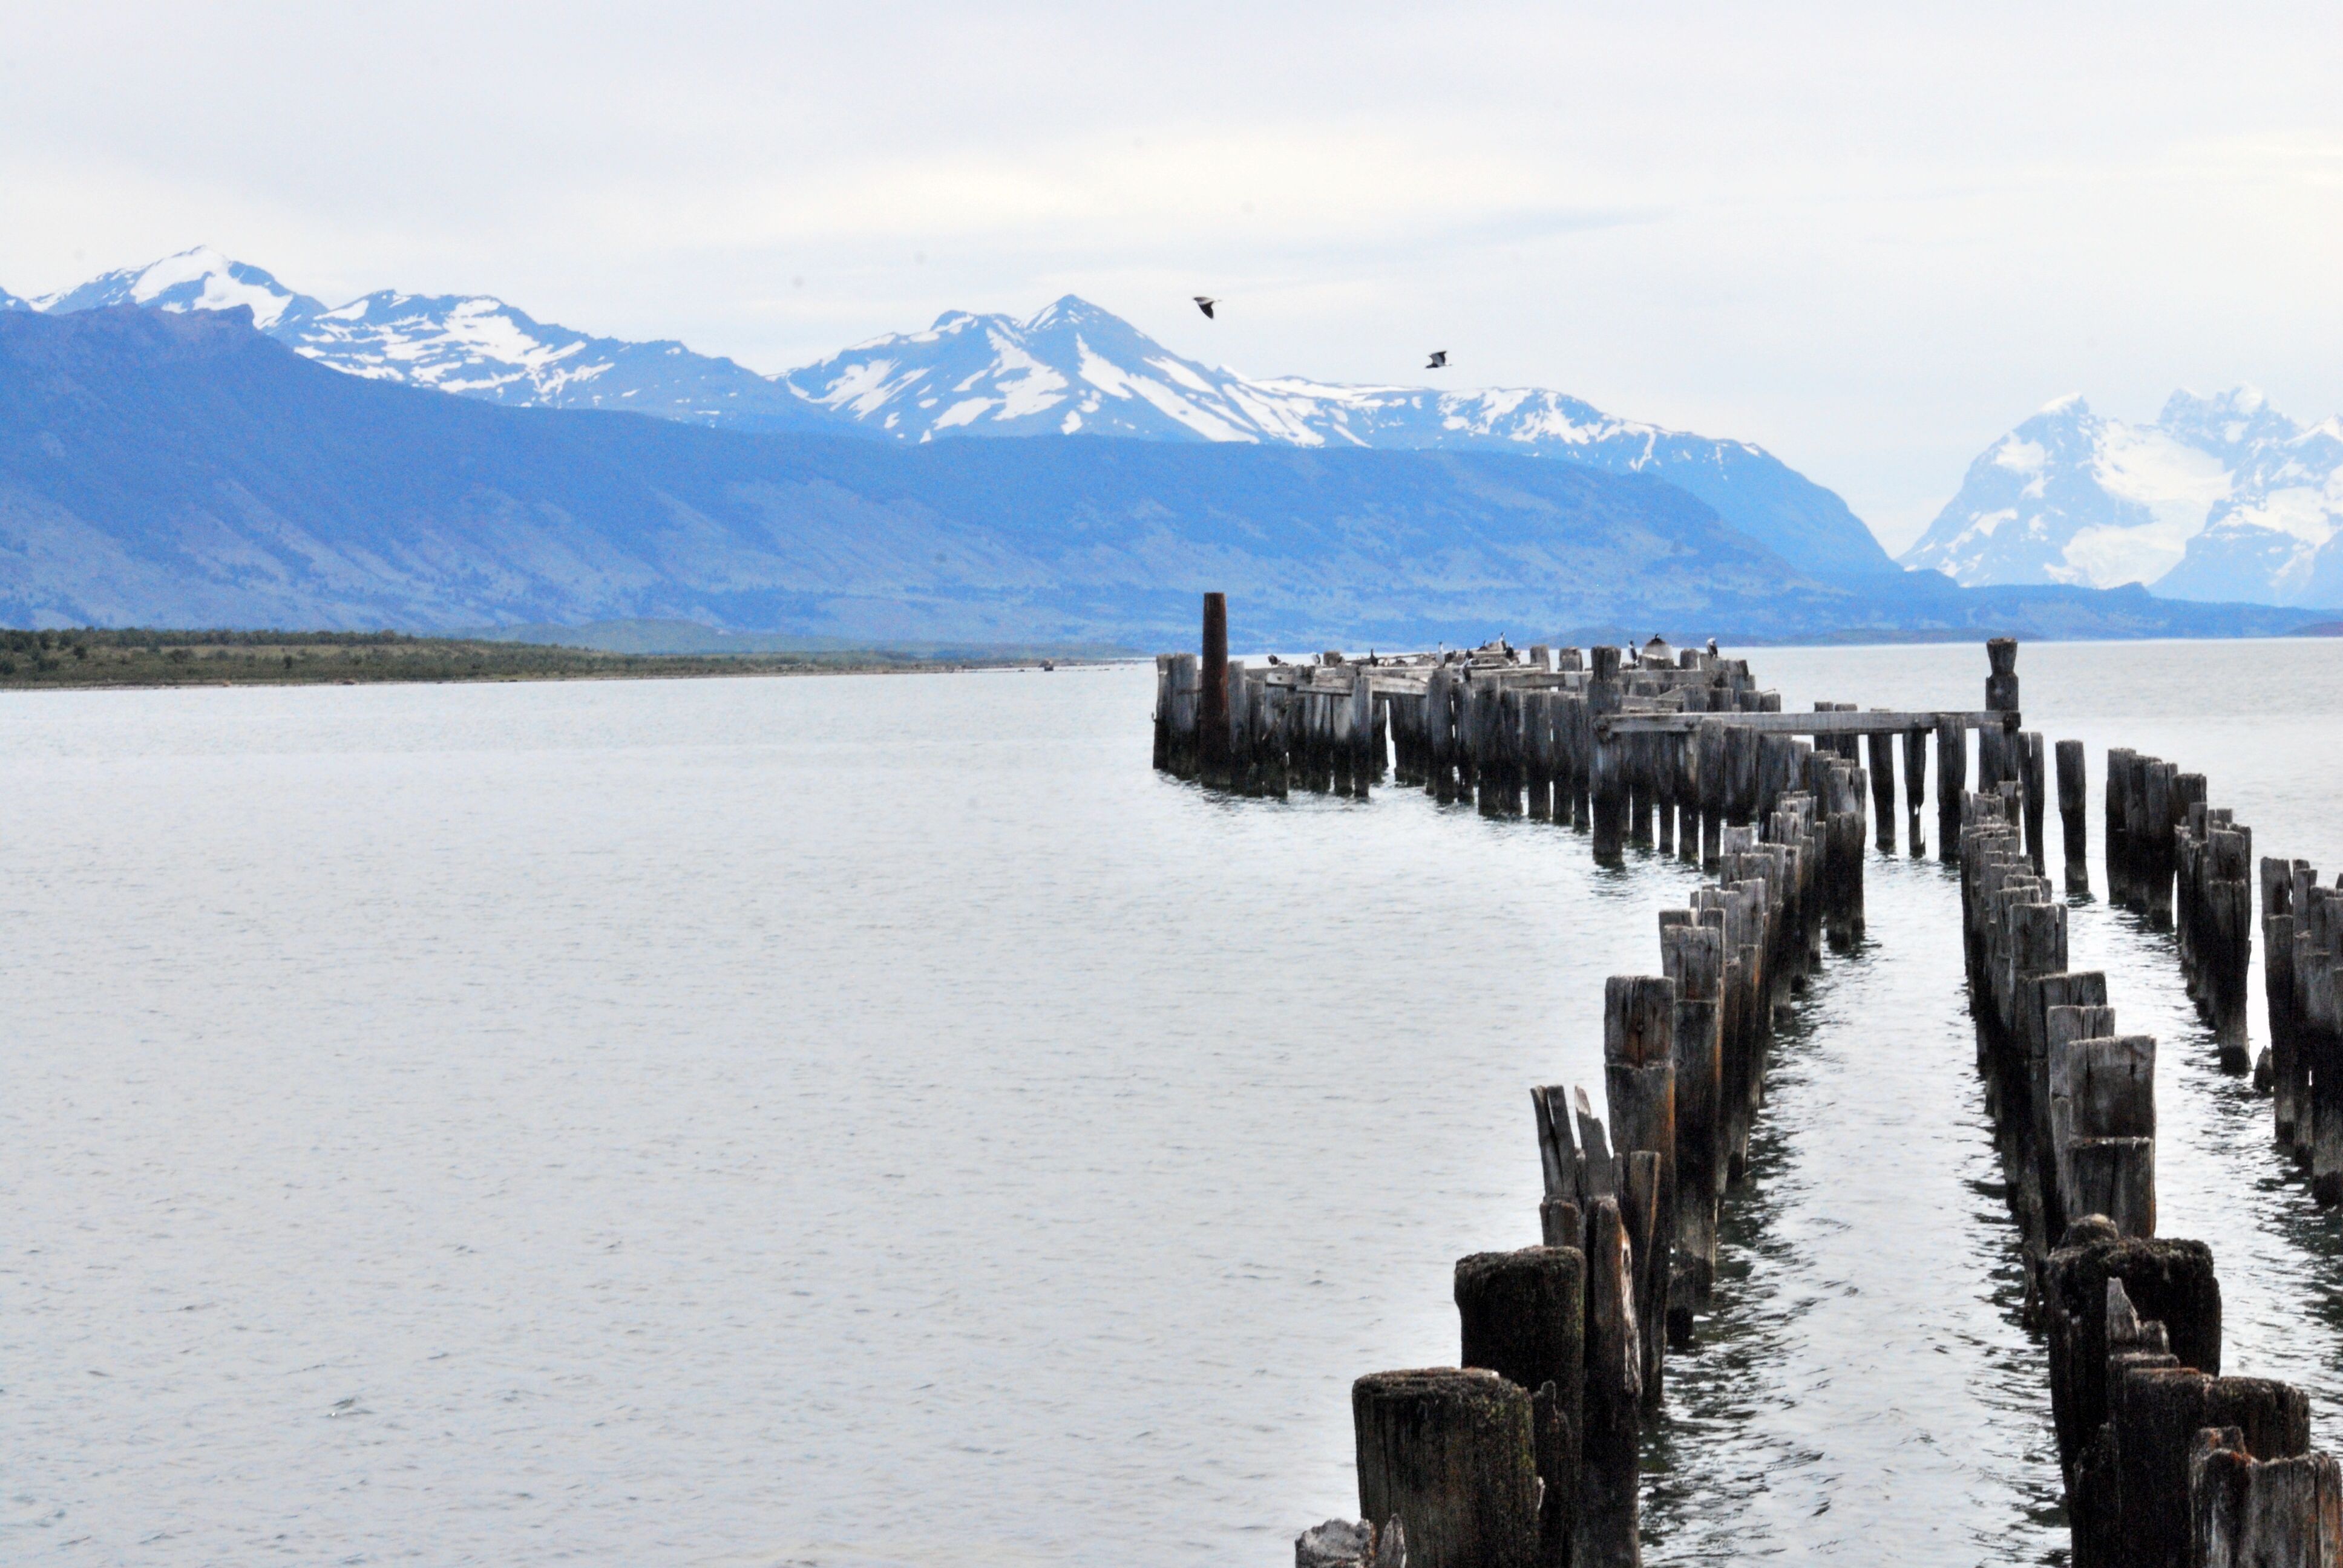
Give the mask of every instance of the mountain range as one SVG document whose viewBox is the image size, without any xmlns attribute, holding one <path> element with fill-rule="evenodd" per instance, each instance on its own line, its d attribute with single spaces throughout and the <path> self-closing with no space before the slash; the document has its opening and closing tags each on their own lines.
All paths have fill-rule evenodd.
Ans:
<svg viewBox="0 0 2343 1568">
<path fill-rule="evenodd" d="M 2133 424 L 2098 415 L 2078 397 L 2055 401 L 1992 445 L 1971 464 L 1960 490 L 1902 560 L 1966 584 L 2059 583 L 2109 587 L 2139 582 L 2166 598 L 2244 600 L 2291 606 L 2343 606 L 2343 418 L 2306 426 L 2271 408 L 2260 392 L 2242 387 L 2212 397 L 2176 391 L 2153 424 Z"/>
<path fill-rule="evenodd" d="M 30 300 L 0 290 L 0 310 L 65 314 L 124 304 L 172 313 L 246 307 L 257 329 L 336 371 L 521 407 L 624 410 L 732 430 L 855 435 L 920 444 L 943 437 L 1086 436 L 1300 447 L 1500 451 L 1665 478 L 1803 572 L 1844 587 L 1879 586 L 1900 570 L 1840 498 L 1759 447 L 1618 417 L 1559 392 L 1539 389 L 1456 390 L 1252 377 L 1177 355 L 1111 313 L 1070 295 L 1029 318 L 948 311 L 925 331 L 888 335 L 771 377 L 672 341 L 630 342 L 544 322 L 493 297 L 375 292 L 336 307 L 287 287 L 266 270 L 201 247 Z M 2343 420 L 2305 426 L 2275 412 L 2256 391 L 2244 387 L 2209 398 L 2177 392 L 2152 426 L 2104 418 L 2073 397 L 2054 403 L 1990 446 L 1900 568 L 1937 571 L 1964 585 L 2149 586 L 2159 597 L 2310 607 L 2343 604 Z"/>
<path fill-rule="evenodd" d="M 830 638 L 1186 645 L 1201 588 L 1229 590 L 1250 646 L 1419 646 L 1506 633 L 1522 641 L 1635 632 L 1744 640 L 1899 629 L 2006 629 L 2030 636 L 2226 634 L 2289 630 L 2299 615 L 2064 587 L 1967 589 L 1925 571 L 1850 585 L 1805 571 L 1670 478 L 1483 449 L 1418 450 L 1120 438 L 904 441 L 735 429 L 611 411 L 518 407 L 334 370 L 257 329 L 250 304 L 177 312 L 125 306 L 0 313 L 0 622 L 451 628 L 639 619 Z"/>
<path fill-rule="evenodd" d="M 317 362 L 357 377 L 420 386 L 517 407 L 621 409 L 736 430 L 849 433 L 915 443 L 949 436 L 1084 435 L 1318 448 L 1483 450 L 1553 458 L 1616 473 L 1654 473 L 1704 500 L 1730 523 L 1807 572 L 1850 584 L 1893 577 L 1897 568 L 1842 500 L 1757 447 L 1618 418 L 1556 392 L 1528 389 L 1456 391 L 1252 378 L 1179 356 L 1109 312 L 1069 295 L 1023 322 L 1006 316 L 949 312 L 926 331 L 886 336 L 770 378 L 673 342 L 628 343 L 541 322 L 492 297 L 373 293 L 337 307 L 287 288 L 265 270 L 199 247 L 147 266 L 106 273 L 73 289 L 28 302 L 53 315 L 125 304 L 171 312 L 249 307 L 256 327 Z"/>
</svg>

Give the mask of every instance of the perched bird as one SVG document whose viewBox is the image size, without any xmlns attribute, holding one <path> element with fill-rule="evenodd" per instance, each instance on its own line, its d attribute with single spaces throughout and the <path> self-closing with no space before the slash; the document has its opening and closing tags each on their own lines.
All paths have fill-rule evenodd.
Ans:
<svg viewBox="0 0 2343 1568">
<path fill-rule="evenodd" d="M 1215 319 L 1214 309 L 1218 300 L 1211 297 L 1196 296 L 1192 299 L 1203 315 L 1209 319 Z"/>
<path fill-rule="evenodd" d="M 1444 368 L 1447 357 L 1447 351 L 1433 351 L 1425 369 Z"/>
</svg>

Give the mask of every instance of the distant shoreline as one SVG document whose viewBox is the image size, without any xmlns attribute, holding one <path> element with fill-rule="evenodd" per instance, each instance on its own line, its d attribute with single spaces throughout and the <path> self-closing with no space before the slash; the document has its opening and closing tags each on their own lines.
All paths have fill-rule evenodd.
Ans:
<svg viewBox="0 0 2343 1568">
<path fill-rule="evenodd" d="M 1097 656 L 1062 658 L 1029 651 L 959 657 L 890 652 L 882 648 L 728 654 L 623 653 L 545 644 L 416 637 L 395 633 L 256 632 L 70 628 L 0 631 L 0 691 L 160 689 L 199 687 L 426 684 L 926 673 L 1053 668 L 1113 662 Z"/>
</svg>

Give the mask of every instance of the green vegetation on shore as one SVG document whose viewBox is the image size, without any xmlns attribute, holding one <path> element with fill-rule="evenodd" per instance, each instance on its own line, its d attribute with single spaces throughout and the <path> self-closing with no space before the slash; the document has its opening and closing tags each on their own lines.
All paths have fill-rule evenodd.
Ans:
<svg viewBox="0 0 2343 1568">
<path fill-rule="evenodd" d="M 806 674 L 1002 668 L 1042 662 L 1039 655 L 970 650 L 966 658 L 870 649 L 830 649 L 724 654 L 640 654 L 541 644 L 375 632 L 67 628 L 0 631 L 0 689 L 170 686 L 477 681 Z"/>
</svg>

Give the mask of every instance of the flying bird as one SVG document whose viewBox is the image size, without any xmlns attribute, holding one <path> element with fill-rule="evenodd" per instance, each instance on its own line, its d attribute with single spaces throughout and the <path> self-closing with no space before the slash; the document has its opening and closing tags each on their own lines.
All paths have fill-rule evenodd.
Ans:
<svg viewBox="0 0 2343 1568">
<path fill-rule="evenodd" d="M 1447 351 L 1433 351 L 1425 369 L 1444 368 L 1447 358 Z"/>
<path fill-rule="evenodd" d="M 1195 304 L 1208 319 L 1215 319 L 1214 309 L 1218 300 L 1210 297 L 1198 296 L 1192 297 Z"/>
</svg>

